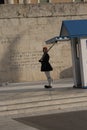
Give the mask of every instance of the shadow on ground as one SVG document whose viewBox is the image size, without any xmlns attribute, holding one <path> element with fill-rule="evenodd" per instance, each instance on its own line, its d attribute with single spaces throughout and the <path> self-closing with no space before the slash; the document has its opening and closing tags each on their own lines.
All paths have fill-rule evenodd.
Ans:
<svg viewBox="0 0 87 130">
<path fill-rule="evenodd" d="M 15 119 L 15 120 L 25 124 L 39 129 L 40 130 L 87 130 L 87 111 L 77 111 L 73 112 L 61 113 L 49 115 L 37 116 L 30 117 L 26 117 Z"/>
</svg>

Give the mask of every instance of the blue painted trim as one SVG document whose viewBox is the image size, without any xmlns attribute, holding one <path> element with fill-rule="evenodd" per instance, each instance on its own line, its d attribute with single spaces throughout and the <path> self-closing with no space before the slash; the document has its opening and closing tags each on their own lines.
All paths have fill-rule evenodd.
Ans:
<svg viewBox="0 0 87 130">
<path fill-rule="evenodd" d="M 87 89 L 87 86 L 73 86 L 73 88 L 80 89 Z"/>
<path fill-rule="evenodd" d="M 87 86 L 82 86 L 83 89 L 87 89 Z"/>
<path fill-rule="evenodd" d="M 62 21 L 62 23 L 60 33 L 61 38 L 63 36 L 67 37 L 68 36 L 72 38 L 75 37 L 87 37 L 87 19 L 84 19 L 80 20 L 66 20 Z"/>
</svg>

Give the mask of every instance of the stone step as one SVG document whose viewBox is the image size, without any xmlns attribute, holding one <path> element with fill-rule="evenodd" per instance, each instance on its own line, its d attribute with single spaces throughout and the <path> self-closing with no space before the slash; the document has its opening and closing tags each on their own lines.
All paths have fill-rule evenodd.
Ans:
<svg viewBox="0 0 87 130">
<path fill-rule="evenodd" d="M 26 107 L 22 109 L 20 108 L 21 109 L 17 109 L 11 110 L 13 109 L 10 110 L 0 111 L 0 116 L 3 116 L 17 114 L 32 114 L 30 115 L 43 112 L 53 110 L 58 110 L 58 111 L 71 108 L 75 108 L 78 107 L 76 108 L 80 107 L 84 106 L 82 107 L 87 107 L 87 101 L 80 101 L 78 102 L 73 102 L 61 104 L 52 104 L 48 105 L 50 104 L 41 106 L 26 108 Z"/>
<path fill-rule="evenodd" d="M 22 98 L 17 98 L 17 95 L 16 97 L 12 99 L 12 98 L 8 100 L 4 99 L 6 100 L 2 101 L 4 100 L 0 101 L 0 107 L 5 105 L 9 106 L 7 105 L 11 105 L 15 104 L 13 105 L 21 103 L 19 104 L 21 104 L 25 103 L 23 104 L 27 103 L 38 102 L 42 101 L 43 103 L 43 101 L 54 100 L 59 100 L 70 99 L 68 98 L 72 99 L 73 97 L 73 99 L 78 98 L 82 98 L 87 97 L 87 94 L 85 93 L 80 93 L 74 94 L 76 93 L 72 93 L 70 94 L 59 94 L 61 95 L 57 94 L 59 95 L 55 94 L 46 94 L 42 95 L 30 96 L 31 97 L 27 96 L 27 98 L 26 98 L 22 96 L 20 97 Z"/>
<path fill-rule="evenodd" d="M 76 93 L 59 95 L 51 93 L 52 94 L 46 94 L 45 92 L 45 95 L 38 95 L 33 97 L 33 96 L 25 98 L 11 100 L 10 98 L 10 100 L 0 101 L 0 115 L 8 115 L 21 113 L 25 114 L 23 113 L 32 113 L 44 111 L 54 110 L 57 109 L 55 110 L 65 109 L 71 107 L 69 108 L 74 107 L 76 107 L 87 106 L 87 94 L 85 93 Z"/>
<path fill-rule="evenodd" d="M 54 94 L 54 93 L 49 94 L 51 93 L 48 94 L 44 93 L 46 94 L 38 95 L 34 95 L 30 96 L 28 92 L 28 94 L 26 97 L 26 92 L 24 97 L 23 94 L 16 96 L 18 95 L 16 95 L 12 97 L 7 100 L 8 99 L 0 100 L 0 107 L 4 105 L 8 105 L 22 103 L 28 103 L 35 102 L 44 101 L 48 100 L 46 101 L 51 100 L 62 100 L 60 99 L 64 100 L 62 99 L 73 98 L 86 97 L 87 95 L 87 93 L 71 93 L 67 94 L 63 93 L 56 94 L 58 93 Z"/>
<path fill-rule="evenodd" d="M 87 97 L 75 97 L 73 98 L 68 98 L 57 100 L 59 99 L 52 99 L 48 100 L 50 99 L 41 101 L 28 102 L 24 103 L 26 102 L 18 103 L 16 103 L 8 105 L 1 106 L 0 104 L 0 111 L 6 111 L 13 110 L 18 109 L 16 110 L 20 109 L 31 108 L 45 106 L 51 105 L 55 105 L 58 104 L 56 105 L 67 104 L 81 102 L 87 102 Z"/>
</svg>

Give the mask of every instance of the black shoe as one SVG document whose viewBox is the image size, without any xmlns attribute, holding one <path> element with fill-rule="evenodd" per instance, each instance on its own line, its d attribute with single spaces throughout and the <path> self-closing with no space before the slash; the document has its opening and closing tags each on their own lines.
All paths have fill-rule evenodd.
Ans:
<svg viewBox="0 0 87 130">
<path fill-rule="evenodd" d="M 43 87 L 48 88 L 52 88 L 52 86 L 48 86 L 46 85 Z"/>
</svg>

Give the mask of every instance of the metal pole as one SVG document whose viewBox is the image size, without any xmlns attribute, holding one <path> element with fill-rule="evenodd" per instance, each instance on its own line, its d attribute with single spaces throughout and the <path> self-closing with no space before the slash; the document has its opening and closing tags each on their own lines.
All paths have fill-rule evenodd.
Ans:
<svg viewBox="0 0 87 130">
<path fill-rule="evenodd" d="M 58 42 L 54 42 L 54 44 L 50 47 L 49 48 L 47 52 L 51 51 L 49 50 Z"/>
</svg>

